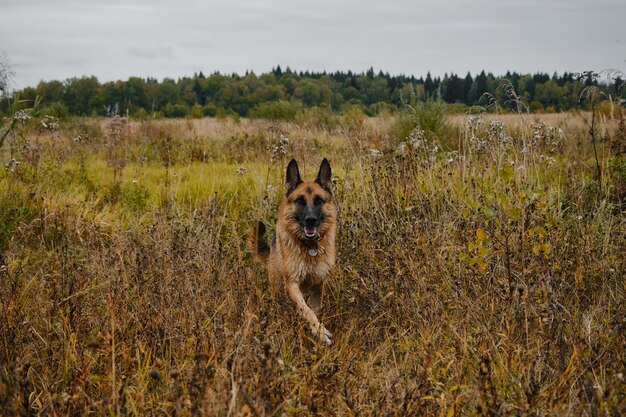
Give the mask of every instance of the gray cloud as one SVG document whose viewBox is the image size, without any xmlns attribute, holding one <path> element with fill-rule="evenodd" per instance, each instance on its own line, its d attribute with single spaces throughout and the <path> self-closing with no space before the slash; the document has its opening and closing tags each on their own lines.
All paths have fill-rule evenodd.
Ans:
<svg viewBox="0 0 626 417">
<path fill-rule="evenodd" d="M 162 45 L 158 46 L 128 46 L 127 49 L 128 55 L 132 57 L 144 58 L 154 60 L 162 58 L 170 60 L 174 58 L 173 48 L 168 45 Z"/>
<path fill-rule="evenodd" d="M 108 1 L 82 0 L 0 0 L 0 51 L 4 51 L 13 64 L 16 88 L 35 84 L 40 80 L 58 79 L 93 74 L 102 80 L 126 79 L 130 76 L 175 77 L 189 75 L 196 71 L 244 72 L 247 68 L 261 73 L 278 64 L 302 70 L 365 70 L 371 66 L 393 73 L 423 75 L 430 70 L 433 74 L 477 72 L 483 69 L 499 74 L 512 70 L 527 72 L 615 68 L 626 71 L 626 30 L 621 22 L 626 14 L 626 2 L 614 0 L 585 1 L 581 0 L 529 0 L 524 2 L 501 0 L 380 1 L 364 0 L 282 0 L 233 0 L 172 2 L 163 0 Z"/>
</svg>

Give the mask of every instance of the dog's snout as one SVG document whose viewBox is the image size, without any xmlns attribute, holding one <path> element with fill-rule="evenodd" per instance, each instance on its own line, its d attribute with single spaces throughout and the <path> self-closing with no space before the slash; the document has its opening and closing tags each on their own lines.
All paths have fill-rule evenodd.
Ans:
<svg viewBox="0 0 626 417">
<path fill-rule="evenodd" d="M 305 225 L 308 226 L 314 226 L 316 225 L 318 220 L 316 216 L 306 216 L 305 219 Z"/>
</svg>

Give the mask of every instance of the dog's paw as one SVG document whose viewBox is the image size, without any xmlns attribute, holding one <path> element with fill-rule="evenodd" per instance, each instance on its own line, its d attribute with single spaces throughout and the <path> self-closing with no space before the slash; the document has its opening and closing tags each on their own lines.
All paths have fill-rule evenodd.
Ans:
<svg viewBox="0 0 626 417">
<path fill-rule="evenodd" d="M 327 345 L 331 345 L 332 343 L 332 339 L 331 341 L 332 336 L 331 332 L 328 329 L 327 330 L 323 324 L 319 323 L 313 330 L 314 335 L 318 337 L 319 340 Z"/>
</svg>

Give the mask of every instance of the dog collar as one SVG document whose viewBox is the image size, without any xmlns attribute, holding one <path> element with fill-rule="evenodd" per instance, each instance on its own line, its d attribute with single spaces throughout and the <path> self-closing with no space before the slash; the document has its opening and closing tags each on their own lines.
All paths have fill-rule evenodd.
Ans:
<svg viewBox="0 0 626 417">
<path fill-rule="evenodd" d="M 315 245 L 310 247 L 309 246 L 308 252 L 310 256 L 314 257 L 318 255 L 319 254 L 323 254 L 325 253 L 325 249 L 322 245 L 318 244 Z"/>
</svg>

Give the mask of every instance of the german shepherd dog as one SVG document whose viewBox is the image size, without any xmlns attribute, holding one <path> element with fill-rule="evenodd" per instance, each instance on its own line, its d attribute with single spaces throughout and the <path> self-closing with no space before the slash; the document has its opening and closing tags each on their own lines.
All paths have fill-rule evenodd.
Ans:
<svg viewBox="0 0 626 417">
<path fill-rule="evenodd" d="M 331 166 L 325 157 L 321 164 L 317 178 L 313 181 L 302 181 L 296 160 L 292 159 L 288 165 L 286 173 L 286 196 L 281 202 L 275 231 L 269 245 L 265 238 L 266 226 L 259 220 L 252 228 L 249 239 L 249 245 L 256 259 L 267 268 L 272 292 L 276 298 L 279 294 L 280 287 L 284 286 L 287 295 L 295 304 L 299 313 L 308 323 L 313 333 L 322 343 L 331 344 L 332 335 L 319 320 L 317 316 L 321 310 L 323 285 L 325 278 L 334 265 L 336 260 L 335 245 L 337 222 L 337 211 L 332 201 L 331 186 Z M 305 301 L 303 292 L 310 296 L 310 308 Z"/>
</svg>

